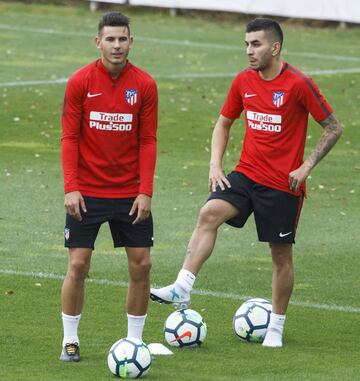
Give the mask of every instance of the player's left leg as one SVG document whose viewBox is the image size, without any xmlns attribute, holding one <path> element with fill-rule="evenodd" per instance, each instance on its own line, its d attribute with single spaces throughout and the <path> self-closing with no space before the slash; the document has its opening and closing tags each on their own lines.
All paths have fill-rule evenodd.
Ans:
<svg viewBox="0 0 360 381">
<path fill-rule="evenodd" d="M 127 298 L 128 330 L 127 337 L 134 337 L 142 340 L 142 335 L 145 322 L 150 290 L 150 271 L 151 267 L 150 248 L 146 247 L 134 248 L 136 247 L 125 247 L 128 259 L 129 278 L 129 282 Z"/>
<path fill-rule="evenodd" d="M 254 204 L 254 214 L 259 240 L 263 242 L 269 242 L 271 250 L 273 266 L 272 291 L 272 301 L 273 311 L 271 315 L 268 330 L 263 345 L 270 347 L 282 347 L 283 330 L 287 308 L 292 291 L 294 282 L 294 273 L 292 257 L 292 246 L 295 241 L 295 237 L 303 201 L 303 195 L 298 196 L 282 191 L 266 187 L 257 183 L 252 195 Z"/>
<path fill-rule="evenodd" d="M 129 281 L 127 300 L 128 328 L 127 336 L 142 340 L 142 335 L 145 322 L 150 291 L 150 272 L 151 266 L 150 249 L 153 244 L 153 222 L 151 212 L 148 218 L 133 225 L 137 213 L 128 215 L 134 202 L 135 198 L 127 198 L 114 200 L 114 216 L 109 222 L 112 236 L 114 243 L 114 247 L 125 247 L 128 259 Z"/>
<path fill-rule="evenodd" d="M 263 345 L 270 347 L 281 347 L 286 313 L 289 301 L 292 293 L 294 282 L 294 270 L 292 256 L 292 243 L 270 243 L 273 265 L 272 288 L 272 312 L 268 329 Z"/>
<path fill-rule="evenodd" d="M 272 288 L 272 300 L 273 312 L 277 314 L 285 314 L 287 309 L 292 292 L 294 283 L 294 269 L 292 257 L 292 243 L 270 243 L 273 265 Z"/>
</svg>

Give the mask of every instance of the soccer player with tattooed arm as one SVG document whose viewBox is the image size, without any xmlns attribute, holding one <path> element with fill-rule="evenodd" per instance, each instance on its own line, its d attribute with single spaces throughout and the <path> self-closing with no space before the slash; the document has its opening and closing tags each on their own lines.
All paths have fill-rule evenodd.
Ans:
<svg viewBox="0 0 360 381">
<path fill-rule="evenodd" d="M 142 338 L 149 298 L 150 248 L 153 244 L 153 224 L 151 212 L 151 201 L 156 158 L 156 138 L 158 103 L 156 83 L 146 72 L 129 62 L 127 58 L 134 39 L 130 34 L 129 19 L 120 13 L 113 12 L 104 15 L 99 22 L 96 46 L 102 54 L 100 58 L 76 71 L 68 81 L 64 100 L 62 120 L 62 158 L 65 196 L 66 223 L 64 232 L 65 244 L 69 251 L 68 266 L 61 293 L 62 317 L 64 334 L 60 361 L 80 361 L 80 345 L 78 329 L 84 302 L 84 283 L 89 271 L 95 241 L 101 224 L 108 222 L 115 247 L 125 247 L 128 261 L 129 281 L 127 300 L 128 337 Z"/>
<path fill-rule="evenodd" d="M 159 289 L 151 289 L 151 299 L 163 303 L 188 304 L 196 276 L 213 251 L 219 226 L 225 222 L 234 227 L 242 228 L 253 212 L 259 241 L 268 242 L 271 251 L 273 267 L 272 286 L 272 311 L 266 336 L 263 343 L 264 347 L 281 347 L 283 343 L 283 331 L 286 312 L 294 285 L 293 246 L 305 192 L 305 181 L 311 171 L 332 148 L 342 134 L 342 129 L 332 109 L 311 78 L 281 59 L 281 51 L 283 43 L 283 33 L 279 24 L 271 19 L 257 18 L 246 26 L 245 41 L 249 66 L 234 79 L 213 132 L 208 186 L 211 193 L 207 201 L 200 211 L 198 221 L 188 245 L 187 254 L 175 283 Z M 233 172 L 225 176 L 222 163 L 232 124 L 243 112 L 246 130 L 240 159 Z M 303 160 L 309 113 L 323 127 L 323 132 L 313 151 Z"/>
</svg>

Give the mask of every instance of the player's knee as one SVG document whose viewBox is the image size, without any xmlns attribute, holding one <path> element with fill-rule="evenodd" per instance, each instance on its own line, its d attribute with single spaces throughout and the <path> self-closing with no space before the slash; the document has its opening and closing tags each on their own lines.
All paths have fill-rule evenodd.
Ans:
<svg viewBox="0 0 360 381">
<path fill-rule="evenodd" d="M 129 262 L 129 270 L 130 276 L 132 280 L 141 280 L 148 279 L 152 265 L 150 258 L 142 258 L 141 260 Z"/>
<path fill-rule="evenodd" d="M 286 273 L 294 271 L 293 270 L 293 265 L 292 261 L 288 260 L 280 259 L 282 260 L 273 261 L 274 267 L 277 272 L 286 272 Z"/>
<path fill-rule="evenodd" d="M 80 280 L 85 279 L 88 274 L 90 266 L 89 262 L 87 260 L 80 258 L 75 258 L 77 259 L 72 259 L 69 266 L 69 275 L 74 278 L 78 280 Z"/>
<path fill-rule="evenodd" d="M 272 255 L 273 263 L 275 267 L 280 268 L 292 268 L 293 264 L 292 257 L 292 245 L 290 244 L 272 244 L 274 243 L 270 244 Z"/>
<path fill-rule="evenodd" d="M 201 227 L 207 227 L 216 228 L 219 224 L 219 214 L 217 208 L 216 208 L 211 205 L 207 203 L 201 208 L 198 221 L 198 226 Z"/>
</svg>

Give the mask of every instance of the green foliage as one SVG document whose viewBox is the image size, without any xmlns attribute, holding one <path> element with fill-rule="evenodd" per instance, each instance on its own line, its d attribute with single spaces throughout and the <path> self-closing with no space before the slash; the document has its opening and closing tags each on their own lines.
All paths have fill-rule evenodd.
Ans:
<svg viewBox="0 0 360 381">
<path fill-rule="evenodd" d="M 110 282 L 127 282 L 126 255 L 113 250 L 107 227 L 102 228 L 97 244 L 89 280 L 106 280 L 109 285 L 88 281 L 86 305 L 80 327 L 83 361 L 78 364 L 63 364 L 58 361 L 61 339 L 60 304 L 59 299 L 61 280 L 5 274 L 5 270 L 63 275 L 66 270 L 67 256 L 62 237 L 64 216 L 60 154 L 60 113 L 65 84 L 3 86 L 6 82 L 67 78 L 73 71 L 97 57 L 98 53 L 92 41 L 100 13 L 90 14 L 86 4 L 73 7 L 0 3 L 0 100 L 1 116 L 0 139 L 0 329 L 0 379 L 40 381 L 73 378 L 80 380 L 111 380 L 106 363 L 106 354 L 112 343 L 126 334 L 125 303 L 126 289 Z M 208 325 L 208 334 L 204 347 L 194 350 L 176 351 L 175 356 L 157 357 L 147 378 L 157 380 L 307 380 L 350 380 L 358 378 L 359 370 L 359 347 L 356 333 L 360 324 L 358 275 L 359 259 L 356 233 L 360 225 L 359 90 L 360 74 L 353 71 L 360 66 L 360 30 L 309 29 L 285 24 L 286 41 L 284 55 L 294 66 L 306 71 L 350 69 L 352 74 L 314 75 L 315 80 L 331 103 L 344 126 L 343 137 L 331 154 L 314 170 L 308 184 L 309 196 L 305 203 L 299 227 L 295 250 L 296 284 L 286 326 L 286 346 L 278 351 L 240 342 L 232 331 L 231 320 L 245 295 L 269 298 L 271 293 L 271 260 L 266 245 L 258 243 L 252 219 L 242 231 L 224 225 L 220 228 L 215 252 L 201 272 L 196 283 L 197 288 L 222 294 L 216 298 L 206 293 L 194 294 L 192 307 L 203 315 Z M 130 60 L 148 71 L 157 79 L 160 98 L 158 143 L 159 151 L 153 203 L 156 242 L 152 252 L 153 262 L 152 281 L 160 286 L 173 281 L 181 265 L 199 210 L 207 196 L 207 179 L 211 131 L 234 74 L 247 65 L 243 45 L 243 25 L 173 17 L 165 13 L 134 10 L 130 12 L 135 43 Z M 147 342 L 163 342 L 162 326 L 171 308 L 150 303 L 144 338 Z M 234 126 L 225 158 L 225 171 L 230 171 L 238 158 L 244 130 L 242 118 Z M 312 121 L 309 126 L 307 153 L 313 148 L 322 130 Z M 354 312 L 333 311 L 340 306 L 353 308 Z"/>
</svg>

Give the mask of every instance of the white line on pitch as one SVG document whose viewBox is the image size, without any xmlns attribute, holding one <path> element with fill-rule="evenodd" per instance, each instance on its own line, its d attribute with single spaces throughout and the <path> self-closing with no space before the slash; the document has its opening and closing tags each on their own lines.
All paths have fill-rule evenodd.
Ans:
<svg viewBox="0 0 360 381">
<path fill-rule="evenodd" d="M 185 80 L 190 79 L 213 78 L 234 78 L 238 74 L 234 72 L 230 73 L 188 73 L 178 74 L 158 75 L 154 75 L 154 79 L 163 79 L 174 80 L 183 79 Z M 0 87 L 11 87 L 39 85 L 58 84 L 63 84 L 67 82 L 68 78 L 57 78 L 59 79 L 41 80 L 15 81 L 7 82 L 0 82 Z M 319 76 L 326 75 L 353 74 L 360 73 L 360 68 L 346 68 L 344 69 L 334 69 L 314 70 L 310 70 L 306 72 L 306 74 Z"/>
<path fill-rule="evenodd" d="M 191 73 L 162 75 L 154 76 L 157 79 L 188 79 L 195 78 L 193 79 L 200 78 L 222 78 L 227 77 L 234 78 L 239 73 L 233 72 L 227 73 Z M 307 70 L 305 73 L 308 75 L 315 75 L 319 76 L 326 75 L 351 74 L 360 73 L 360 67 L 354 68 L 332 69 L 323 69 Z"/>
<path fill-rule="evenodd" d="M 205 48 L 238 51 L 244 51 L 243 47 L 236 45 L 228 45 L 224 44 L 200 42 L 185 40 L 167 39 L 144 37 L 138 36 L 136 40 L 153 43 L 170 45 L 183 46 L 198 48 Z M 29 32 L 42 33 L 56 35 L 60 35 L 84 37 L 93 37 L 94 34 L 86 32 L 79 32 L 65 31 L 47 28 L 41 28 L 21 27 L 0 23 L 0 29 L 7 30 L 13 30 L 23 32 Z M 337 55 L 330 55 L 318 53 L 306 52 L 292 52 L 285 49 L 283 50 L 284 55 L 295 56 L 299 56 L 318 59 L 323 59 L 339 61 L 360 62 L 360 57 Z"/>
<path fill-rule="evenodd" d="M 341 306 L 334 304 L 326 304 L 292 301 L 289 303 L 295 306 L 332 311 L 354 313 L 360 313 L 360 307 L 345 306 Z M 37 272 L 23 271 L 0 269 L 0 274 L 8 275 L 23 276 L 59 280 L 63 280 L 64 276 L 62 275 L 42 272 Z M 194 289 L 192 292 L 193 294 L 223 299 L 240 300 L 245 300 L 250 298 L 252 296 L 246 296 L 233 293 L 220 292 L 202 289 Z M 88 278 L 86 281 L 90 283 L 111 286 L 128 287 L 128 282 L 114 281 L 105 279 Z"/>
<path fill-rule="evenodd" d="M 58 78 L 60 79 L 40 80 L 30 80 L 22 81 L 0 82 L 0 87 L 9 87 L 26 86 L 39 85 L 58 84 L 63 84 L 67 82 L 69 78 Z"/>
</svg>

